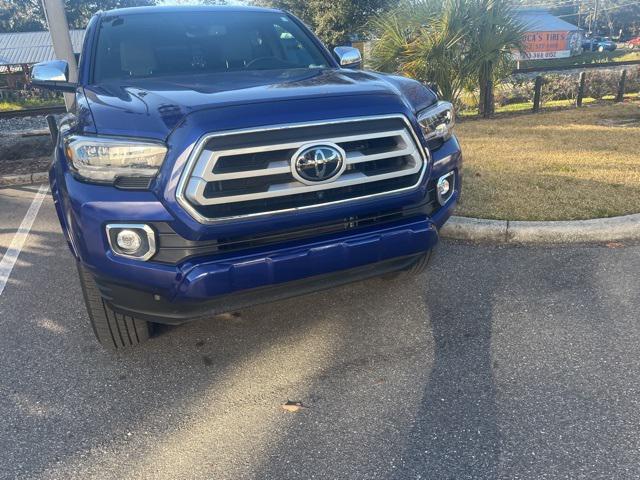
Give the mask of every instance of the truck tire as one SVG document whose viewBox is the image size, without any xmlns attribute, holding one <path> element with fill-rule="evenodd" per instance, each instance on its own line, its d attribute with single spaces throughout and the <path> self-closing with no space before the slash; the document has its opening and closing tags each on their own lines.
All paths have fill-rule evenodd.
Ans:
<svg viewBox="0 0 640 480">
<path fill-rule="evenodd" d="M 410 268 L 405 271 L 407 275 L 413 276 L 418 275 L 424 272 L 427 268 L 430 262 L 431 258 L 433 254 L 433 248 L 420 257 Z"/>
<path fill-rule="evenodd" d="M 152 323 L 113 311 L 104 300 L 92 275 L 85 267 L 78 263 L 80 282 L 91 325 L 98 342 L 108 349 L 116 350 L 140 344 L 150 338 Z"/>
</svg>

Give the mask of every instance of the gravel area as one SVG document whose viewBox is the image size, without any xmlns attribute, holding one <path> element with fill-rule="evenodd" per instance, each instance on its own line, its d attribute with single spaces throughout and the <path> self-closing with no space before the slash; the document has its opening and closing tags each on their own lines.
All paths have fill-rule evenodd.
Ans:
<svg viewBox="0 0 640 480">
<path fill-rule="evenodd" d="M 52 160 L 50 156 L 40 156 L 40 157 L 21 159 L 8 160 L 6 159 L 0 159 L 0 177 L 7 175 L 19 175 L 37 173 L 46 172 L 49 168 Z"/>
<path fill-rule="evenodd" d="M 0 135 L 0 176 L 30 173 L 35 173 L 45 171 L 50 163 L 50 158 L 53 147 L 49 134 L 29 135 L 12 132 L 4 135 Z"/>
<path fill-rule="evenodd" d="M 0 176 L 26 174 L 42 172 L 48 169 L 53 146 L 48 131 L 48 127 L 45 116 L 35 116 L 31 117 L 21 117 L 6 119 L 0 119 Z"/>
<path fill-rule="evenodd" d="M 46 129 L 48 128 L 45 116 L 41 115 L 41 116 L 6 118 L 0 118 L 0 135 L 10 132 L 22 132 L 26 131 Z"/>
</svg>

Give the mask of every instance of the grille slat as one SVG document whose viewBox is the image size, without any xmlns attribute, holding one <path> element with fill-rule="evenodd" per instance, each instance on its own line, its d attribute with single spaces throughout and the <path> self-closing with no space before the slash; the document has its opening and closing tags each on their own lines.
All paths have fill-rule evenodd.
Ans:
<svg viewBox="0 0 640 480">
<path fill-rule="evenodd" d="M 220 181 L 244 178 L 251 177 L 264 176 L 285 174 L 291 171 L 289 162 L 285 161 L 275 161 L 268 164 L 267 168 L 254 170 L 241 170 L 225 173 L 215 173 L 215 180 L 208 180 L 211 181 Z"/>
<path fill-rule="evenodd" d="M 190 209 L 206 220 L 273 213 L 294 208 L 304 208 L 388 193 L 416 187 L 424 171 L 425 160 L 406 119 L 400 116 L 391 116 L 339 121 L 335 125 L 319 124 L 316 131 L 309 125 L 294 125 L 274 128 L 270 139 L 267 129 L 256 132 L 249 131 L 212 135 L 196 148 L 190 174 L 181 183 L 182 200 L 187 202 Z M 299 182 L 291 171 L 295 168 L 292 158 L 297 150 L 315 144 L 336 144 L 346 152 L 346 171 L 329 183 L 307 184 Z"/>
<path fill-rule="evenodd" d="M 370 162 L 382 159 L 412 155 L 415 151 L 415 147 L 407 146 L 408 147 L 397 149 L 399 148 L 378 153 L 368 154 L 357 150 L 353 151 L 347 152 L 347 165 L 363 162 Z"/>
</svg>

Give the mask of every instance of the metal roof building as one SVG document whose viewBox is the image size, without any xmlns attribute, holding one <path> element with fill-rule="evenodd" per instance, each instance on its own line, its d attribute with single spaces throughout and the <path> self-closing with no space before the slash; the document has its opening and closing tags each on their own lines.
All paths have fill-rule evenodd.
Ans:
<svg viewBox="0 0 640 480">
<path fill-rule="evenodd" d="M 34 32 L 0 33 L 0 66 L 33 64 L 44 61 L 55 60 L 55 55 L 50 34 L 48 31 Z M 73 49 L 76 54 L 80 53 L 84 36 L 85 30 L 71 30 L 70 32 Z"/>
<path fill-rule="evenodd" d="M 559 31 L 568 32 L 582 30 L 575 25 L 565 21 L 560 18 L 553 15 L 546 10 L 542 9 L 523 9 L 516 11 L 517 18 L 526 28 L 527 32 L 536 31 L 552 32 Z"/>
</svg>

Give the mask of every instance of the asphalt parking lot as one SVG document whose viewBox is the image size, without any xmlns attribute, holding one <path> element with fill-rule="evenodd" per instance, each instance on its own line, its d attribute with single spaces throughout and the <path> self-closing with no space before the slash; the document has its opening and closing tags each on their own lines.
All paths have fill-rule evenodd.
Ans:
<svg viewBox="0 0 640 480">
<path fill-rule="evenodd" d="M 80 292 L 75 267 L 59 229 L 52 202 L 47 195 L 35 214 L 33 224 L 0 296 L 0 470 L 1 478 L 112 479 L 248 478 L 517 479 L 623 479 L 640 477 L 640 246 L 629 245 L 561 247 L 500 247 L 444 242 L 427 274 L 411 279 L 369 281 L 174 328 L 166 328 L 144 346 L 117 354 L 103 350 L 92 337 Z M 0 259 L 5 255 L 36 196 L 39 186 L 0 189 Z M 301 402 L 307 407 L 294 413 L 281 409 L 286 400 Z M 2 261 L 0 275 L 7 272 L 7 260 Z"/>
</svg>

